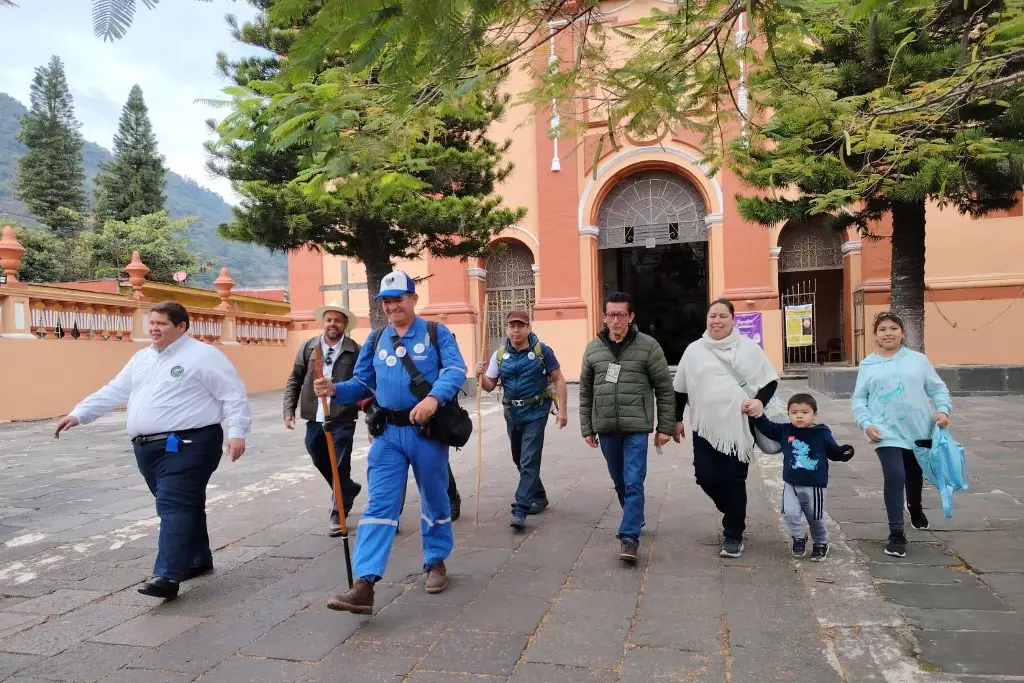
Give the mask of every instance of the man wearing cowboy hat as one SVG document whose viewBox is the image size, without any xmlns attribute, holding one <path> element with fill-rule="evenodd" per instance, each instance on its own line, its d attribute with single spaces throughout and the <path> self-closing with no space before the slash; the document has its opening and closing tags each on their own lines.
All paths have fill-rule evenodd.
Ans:
<svg viewBox="0 0 1024 683">
<path fill-rule="evenodd" d="M 362 486 L 351 479 L 351 457 L 358 410 L 357 405 L 345 405 L 329 400 L 329 416 L 324 415 L 322 404 L 313 389 L 315 354 L 316 343 L 321 345 L 323 359 L 322 376 L 332 378 L 335 383 L 350 379 L 361 347 L 346 333 L 355 328 L 359 319 L 352 313 L 335 301 L 328 305 L 314 309 L 315 319 L 324 326 L 323 334 L 311 339 L 301 347 L 296 357 L 292 371 L 287 381 L 283 400 L 284 424 L 287 429 L 295 429 L 297 406 L 300 417 L 306 421 L 305 445 L 314 465 L 332 488 L 329 535 L 340 536 L 341 530 L 333 489 L 333 476 L 323 423 L 329 421 L 338 462 L 344 508 L 347 517 Z"/>
</svg>

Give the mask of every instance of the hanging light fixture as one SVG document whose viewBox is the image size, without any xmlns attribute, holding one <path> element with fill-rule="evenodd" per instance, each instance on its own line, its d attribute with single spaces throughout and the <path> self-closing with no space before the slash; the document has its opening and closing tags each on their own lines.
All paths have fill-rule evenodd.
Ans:
<svg viewBox="0 0 1024 683">
<path fill-rule="evenodd" d="M 561 169 L 558 147 L 558 130 L 560 123 L 557 107 L 557 102 L 555 98 L 552 98 L 551 106 L 552 110 L 550 121 L 550 129 L 553 134 L 553 156 L 551 164 L 551 172 L 559 172 Z M 555 52 L 555 29 L 549 25 L 549 69 L 557 68 L 557 58 Z"/>
</svg>

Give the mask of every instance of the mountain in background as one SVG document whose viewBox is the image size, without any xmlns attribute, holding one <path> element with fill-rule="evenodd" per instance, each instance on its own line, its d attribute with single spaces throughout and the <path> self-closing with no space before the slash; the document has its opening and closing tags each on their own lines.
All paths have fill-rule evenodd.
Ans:
<svg viewBox="0 0 1024 683">
<path fill-rule="evenodd" d="M 166 208 L 172 220 L 188 216 L 197 217 L 186 232 L 190 245 L 203 261 L 213 261 L 216 265 L 212 271 L 189 278 L 188 284 L 210 287 L 221 266 L 228 266 L 237 286 L 255 287 L 288 284 L 286 255 L 273 255 L 264 248 L 222 239 L 217 232 L 217 224 L 232 221 L 231 206 L 219 195 L 169 170 L 166 174 Z M 16 199 L 17 160 L 24 154 L 24 147 L 16 139 L 22 117 L 27 111 L 23 104 L 4 93 L 0 93 L 0 218 L 28 225 L 36 225 L 24 204 Z M 86 178 L 85 187 L 87 196 L 92 204 L 94 180 L 100 163 L 114 158 L 109 151 L 92 142 L 85 141 L 83 159 Z"/>
</svg>

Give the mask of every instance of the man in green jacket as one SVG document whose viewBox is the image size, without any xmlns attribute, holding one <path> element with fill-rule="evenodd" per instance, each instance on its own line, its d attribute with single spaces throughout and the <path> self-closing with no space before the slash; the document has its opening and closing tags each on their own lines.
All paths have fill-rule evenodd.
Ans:
<svg viewBox="0 0 1024 683">
<path fill-rule="evenodd" d="M 657 406 L 656 447 L 660 450 L 672 437 L 675 425 L 675 399 L 670 372 L 662 349 L 654 338 L 642 333 L 633 325 L 634 313 L 628 293 L 610 293 L 605 303 L 604 319 L 607 326 L 588 345 L 584 353 L 580 381 L 580 414 L 582 434 L 587 444 L 593 448 L 601 447 L 623 512 L 623 517 L 617 535 L 621 542 L 620 560 L 633 566 L 638 560 L 639 535 L 644 522 L 644 484 L 647 467 L 648 435 L 655 430 L 655 402 Z"/>
</svg>

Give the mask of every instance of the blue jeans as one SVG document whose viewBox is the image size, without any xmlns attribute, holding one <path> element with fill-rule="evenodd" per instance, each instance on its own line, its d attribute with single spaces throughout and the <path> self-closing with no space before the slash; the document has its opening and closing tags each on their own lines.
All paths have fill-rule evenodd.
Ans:
<svg viewBox="0 0 1024 683">
<path fill-rule="evenodd" d="M 346 517 L 351 510 L 355 497 L 361 492 L 362 486 L 351 479 L 351 458 L 356 422 L 340 422 L 334 424 L 332 433 L 338 465 L 344 506 Z M 333 520 L 339 517 L 333 489 L 333 475 L 323 423 L 308 420 L 305 441 L 305 445 L 314 465 L 331 487 L 331 510 L 330 515 Z"/>
<path fill-rule="evenodd" d="M 623 508 L 623 516 L 617 535 L 620 540 L 638 543 L 641 530 L 644 520 L 644 484 L 647 469 L 648 433 L 614 433 L 599 435 L 599 443 L 607 464 L 620 504 Z"/>
<path fill-rule="evenodd" d="M 166 441 L 160 440 L 133 446 L 139 469 L 156 500 L 156 511 L 160 519 L 157 554 L 152 575 L 175 581 L 185 580 L 190 570 L 213 566 L 205 513 L 206 487 L 222 456 L 223 440 L 223 429 L 217 425 L 183 437 L 177 453 L 166 453 Z"/>
<path fill-rule="evenodd" d="M 515 495 L 515 501 L 512 506 L 512 514 L 526 515 L 533 504 L 547 501 L 546 493 L 540 478 L 540 471 L 545 432 L 548 416 L 526 422 L 520 422 L 506 410 L 507 432 L 510 440 L 513 460 L 520 474 L 519 482 Z"/>
</svg>

